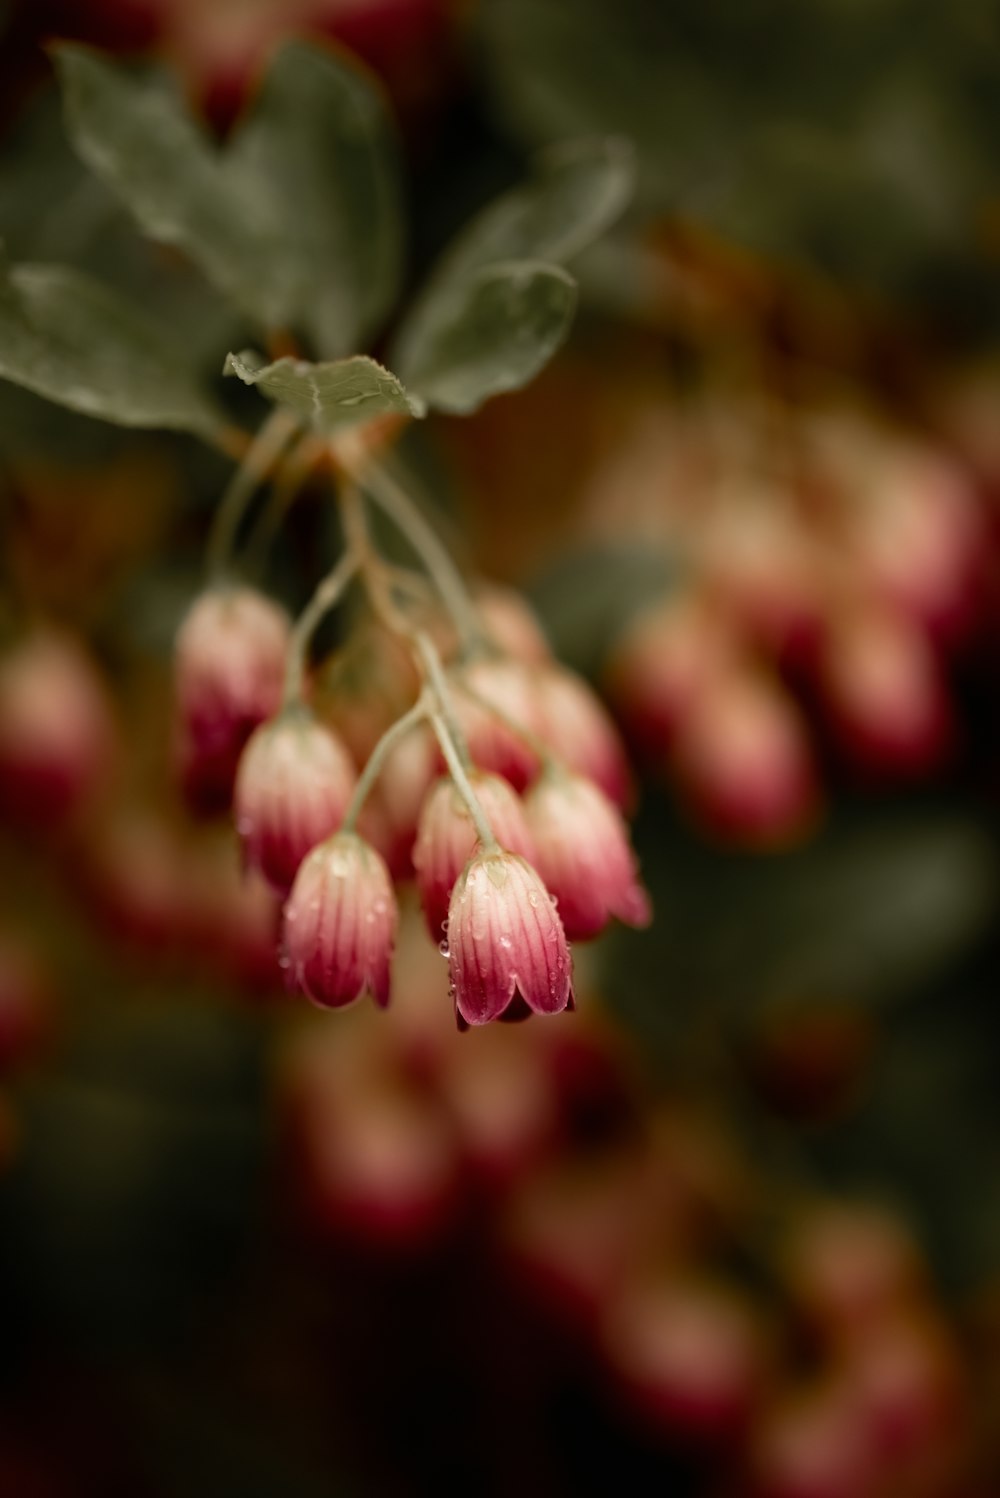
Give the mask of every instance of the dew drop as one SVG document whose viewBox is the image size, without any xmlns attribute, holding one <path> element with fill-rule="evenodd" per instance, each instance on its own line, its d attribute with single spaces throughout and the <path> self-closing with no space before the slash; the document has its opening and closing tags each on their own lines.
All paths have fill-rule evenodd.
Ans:
<svg viewBox="0 0 1000 1498">
<path fill-rule="evenodd" d="M 438 949 L 442 956 L 446 958 L 450 957 L 450 948 L 446 938 L 440 941 L 438 945 Z"/>
<path fill-rule="evenodd" d="M 499 945 L 504 948 L 509 950 L 512 946 L 512 940 L 509 934 L 504 933 L 499 936 Z"/>
</svg>

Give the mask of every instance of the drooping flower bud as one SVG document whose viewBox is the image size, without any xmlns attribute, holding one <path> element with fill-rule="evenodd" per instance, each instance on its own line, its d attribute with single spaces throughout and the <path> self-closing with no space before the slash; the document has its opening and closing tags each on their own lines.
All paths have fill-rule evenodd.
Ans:
<svg viewBox="0 0 1000 1498">
<path fill-rule="evenodd" d="M 460 874 L 475 851 L 478 835 L 465 801 L 450 777 L 441 777 L 424 800 L 413 856 L 425 917 L 432 938 L 439 939 L 447 922 L 451 893 Z M 519 798 L 507 781 L 496 775 L 474 770 L 468 778 L 501 847 L 534 862 L 534 845 Z"/>
<path fill-rule="evenodd" d="M 477 591 L 475 601 L 490 638 L 509 654 L 525 662 L 541 663 L 551 660 L 551 650 L 540 623 L 524 596 L 515 589 L 490 582 Z"/>
<path fill-rule="evenodd" d="M 834 734 L 846 758 L 862 772 L 917 777 L 939 766 L 954 743 L 955 727 L 942 667 L 926 635 L 899 612 L 863 605 L 830 621 L 818 661 L 820 682 Z"/>
<path fill-rule="evenodd" d="M 245 586 L 207 591 L 196 600 L 180 626 L 175 646 L 177 698 L 183 734 L 181 752 L 186 782 L 198 793 L 210 789 L 217 801 L 224 802 L 227 789 L 230 793 L 240 752 L 253 729 L 279 710 L 291 624 L 285 611 L 263 595 Z M 199 771 L 202 766 L 211 767 L 208 779 Z"/>
<path fill-rule="evenodd" d="M 622 818 L 604 793 L 588 779 L 556 770 L 545 772 L 525 798 L 525 812 L 536 849 L 535 864 L 556 901 L 569 940 L 593 938 L 614 915 L 630 926 L 646 926 L 652 917 L 649 898 L 637 876 L 635 860 Z"/>
<path fill-rule="evenodd" d="M 356 781 L 352 758 L 337 737 L 317 720 L 309 710 L 299 707 L 282 712 L 277 718 L 258 727 L 251 736 L 240 759 L 234 793 L 235 821 L 249 866 L 257 867 L 280 893 L 288 892 L 304 856 L 340 826 Z"/>
<path fill-rule="evenodd" d="M 746 667 L 735 667 L 716 681 L 695 703 L 679 728 L 670 760 L 684 799 L 699 821 L 716 834 L 748 846 L 776 847 L 799 839 L 814 826 L 820 807 L 820 793 L 806 726 L 798 707 L 781 685 Z"/>
<path fill-rule="evenodd" d="M 628 760 L 620 735 L 605 707 L 586 681 L 575 672 L 553 663 L 539 668 L 535 677 L 536 731 L 553 753 L 572 769 L 589 778 L 619 807 L 626 807 L 632 799 L 633 789 Z"/>
<path fill-rule="evenodd" d="M 399 917 L 390 874 L 381 856 L 356 833 L 340 831 L 313 849 L 302 862 L 284 910 L 284 953 L 290 985 L 300 989 L 316 1003 L 328 1007 L 344 1007 L 369 991 L 380 1008 L 388 1004 L 391 956 Z"/>
<path fill-rule="evenodd" d="M 518 790 L 522 790 L 534 779 L 539 767 L 538 755 L 510 723 L 519 724 L 530 732 L 538 732 L 537 706 L 531 669 L 513 658 L 491 657 L 475 661 L 462 672 L 454 700 L 455 710 L 468 743 L 470 755 L 476 765 L 504 777 Z M 485 703 L 493 704 L 500 712 L 493 713 Z"/>
<path fill-rule="evenodd" d="M 573 1006 L 572 966 L 563 926 L 550 895 L 536 871 L 521 856 L 497 850 L 477 854 L 464 869 L 452 893 L 447 930 L 451 990 L 460 1024 L 481 1025 L 499 1017 L 520 1017 L 520 1011 L 553 1014 Z"/>
<path fill-rule="evenodd" d="M 115 728 L 105 688 L 91 662 L 72 637 L 40 629 L 24 639 L 0 660 L 0 816 L 19 824 L 55 828 L 86 808 L 109 778 L 115 756 Z"/>
</svg>

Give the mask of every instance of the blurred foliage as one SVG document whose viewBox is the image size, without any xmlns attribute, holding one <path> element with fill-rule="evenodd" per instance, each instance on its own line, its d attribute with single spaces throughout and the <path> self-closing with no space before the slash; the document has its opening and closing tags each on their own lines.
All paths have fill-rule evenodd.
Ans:
<svg viewBox="0 0 1000 1498">
<path fill-rule="evenodd" d="M 846 5 L 824 0 L 764 0 L 741 6 L 684 0 L 658 6 L 641 0 L 494 0 L 480 8 L 482 55 L 503 118 L 531 140 L 557 138 L 568 131 L 613 130 L 631 138 L 637 146 L 641 206 L 646 218 L 669 215 L 695 221 L 777 260 L 804 265 L 919 307 L 926 302 L 971 330 L 996 325 L 997 84 L 1000 77 L 1000 18 L 988 0 L 941 6 L 930 0 L 888 0 Z"/>
</svg>

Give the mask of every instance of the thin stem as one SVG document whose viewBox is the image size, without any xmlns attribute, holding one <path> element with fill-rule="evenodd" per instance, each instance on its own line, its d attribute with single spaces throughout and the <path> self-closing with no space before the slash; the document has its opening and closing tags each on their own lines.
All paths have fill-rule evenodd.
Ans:
<svg viewBox="0 0 1000 1498">
<path fill-rule="evenodd" d="M 464 646 L 468 648 L 480 642 L 483 636 L 482 626 L 461 574 L 446 547 L 406 490 L 392 474 L 371 457 L 357 461 L 347 457 L 355 477 L 379 507 L 393 522 L 419 557 L 433 581 L 446 608 L 454 620 Z"/>
<path fill-rule="evenodd" d="M 410 622 L 397 607 L 392 595 L 389 570 L 372 545 L 365 514 L 363 497 L 354 482 L 343 485 L 340 496 L 342 521 L 349 548 L 359 557 L 361 572 L 373 610 L 386 629 L 405 639 L 412 645 L 414 632 Z"/>
<path fill-rule="evenodd" d="M 454 706 L 454 702 L 438 651 L 429 636 L 421 629 L 412 634 L 412 642 L 424 671 L 437 699 L 440 715 L 444 721 L 453 744 L 464 767 L 471 768 L 471 761 L 464 733 L 460 726 Z"/>
<path fill-rule="evenodd" d="M 429 717 L 429 704 L 427 698 L 422 694 L 415 704 L 389 727 L 377 742 L 362 771 L 343 820 L 342 831 L 353 832 L 359 814 L 383 767 L 387 757 L 400 741 L 415 727 Z"/>
<path fill-rule="evenodd" d="M 487 853 L 499 851 L 499 844 L 479 800 L 475 794 L 465 769 L 457 752 L 446 722 L 441 713 L 431 713 L 430 719 L 452 778 L 470 813 L 480 842 Z"/>
<path fill-rule="evenodd" d="M 321 580 L 309 602 L 296 621 L 289 644 L 282 705 L 287 708 L 302 697 L 309 643 L 314 632 L 323 617 L 337 602 L 359 566 L 359 559 L 352 550 L 348 549 L 329 573 Z"/>
<path fill-rule="evenodd" d="M 298 426 L 298 418 L 279 406 L 267 418 L 248 447 L 239 466 L 224 492 L 215 513 L 206 549 L 206 566 L 210 577 L 217 578 L 224 573 L 230 558 L 236 533 L 248 502 L 258 485 L 265 479 Z"/>
</svg>

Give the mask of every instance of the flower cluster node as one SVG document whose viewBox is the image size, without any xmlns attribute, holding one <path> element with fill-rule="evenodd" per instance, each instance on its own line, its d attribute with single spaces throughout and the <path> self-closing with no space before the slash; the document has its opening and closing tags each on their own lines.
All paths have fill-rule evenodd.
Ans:
<svg viewBox="0 0 1000 1498">
<path fill-rule="evenodd" d="M 482 640 L 463 652 L 454 627 L 414 589 L 413 616 L 384 617 L 372 592 L 374 623 L 362 623 L 333 658 L 302 679 L 303 625 L 292 631 L 284 611 L 248 587 L 232 587 L 203 594 L 182 624 L 177 645 L 178 698 L 185 746 L 203 777 L 210 770 L 231 802 L 245 860 L 284 900 L 282 954 L 288 984 L 324 1007 L 342 1008 L 369 992 L 379 1006 L 387 1003 L 397 919 L 395 883 L 415 876 L 429 932 L 448 958 L 450 987 L 459 1028 L 560 1012 L 573 1006 L 570 940 L 593 938 L 614 917 L 636 927 L 647 924 L 650 912 L 620 810 L 632 792 L 628 766 L 617 730 L 589 686 L 552 658 L 527 606 L 514 595 L 486 594 Z M 523 655 L 504 653 L 504 634 Z"/>
</svg>

